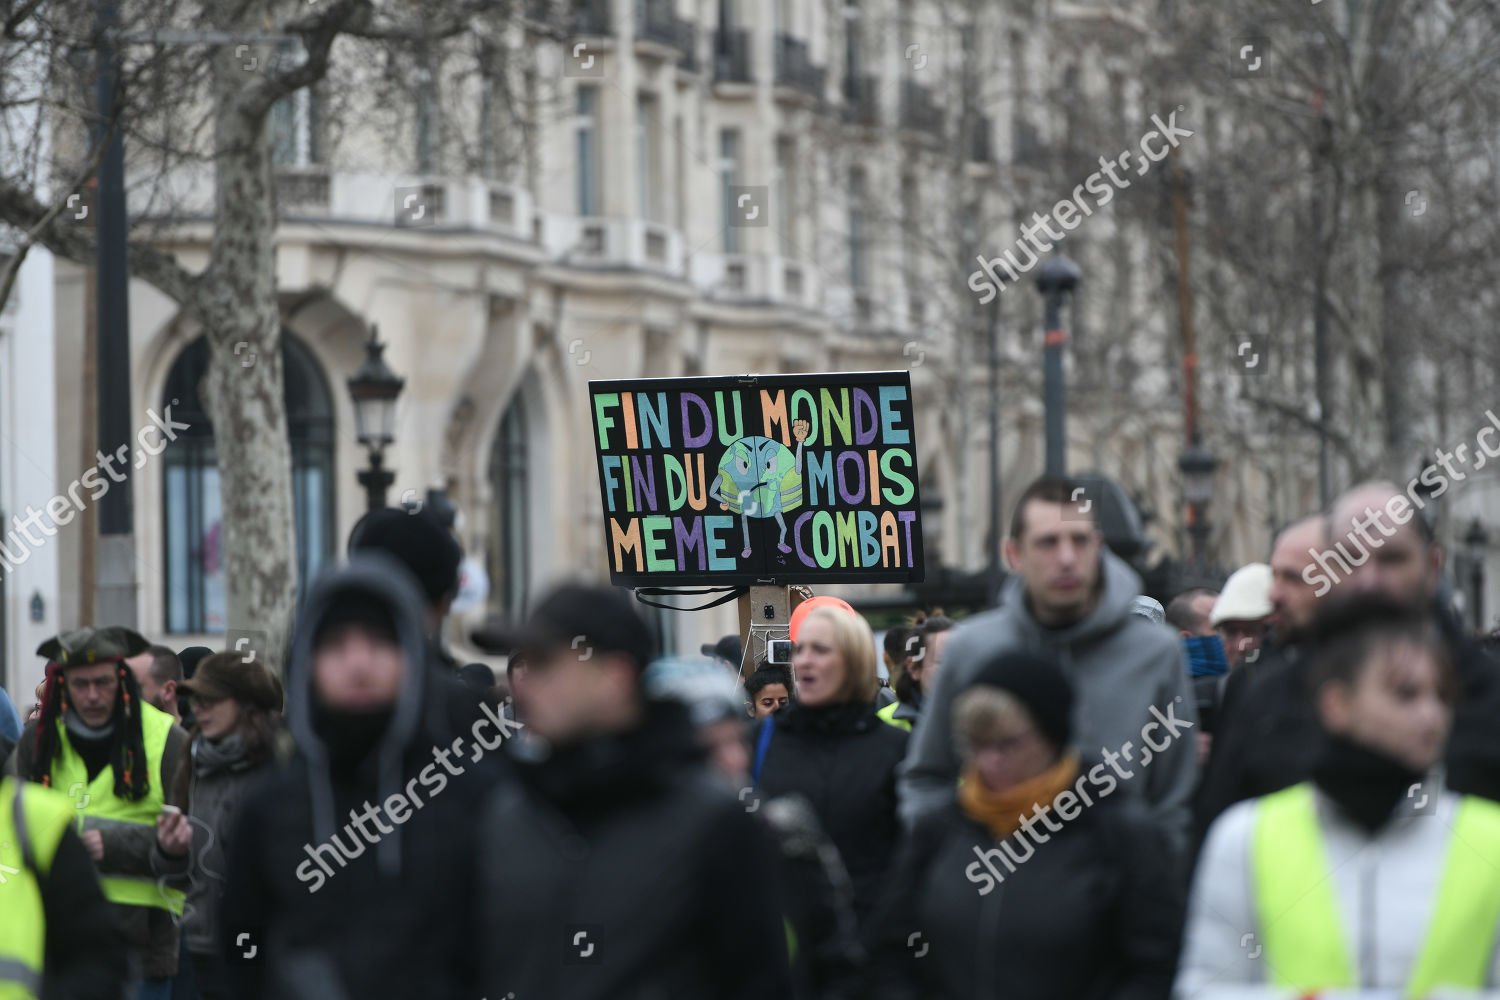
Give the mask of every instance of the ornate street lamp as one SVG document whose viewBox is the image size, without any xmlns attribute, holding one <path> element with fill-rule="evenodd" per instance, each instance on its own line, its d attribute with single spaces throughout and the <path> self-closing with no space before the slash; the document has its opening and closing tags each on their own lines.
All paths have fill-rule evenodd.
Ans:
<svg viewBox="0 0 1500 1000">
<path fill-rule="evenodd" d="M 357 438 L 369 451 L 370 467 L 358 473 L 358 481 L 367 492 L 367 510 L 381 509 L 386 505 L 386 491 L 394 481 L 394 472 L 383 468 L 383 448 L 394 441 L 396 401 L 404 386 L 404 379 L 394 373 L 385 363 L 382 356 L 385 345 L 378 341 L 378 327 L 372 324 L 366 346 L 366 358 L 359 370 L 346 381 L 354 407 Z"/>
</svg>

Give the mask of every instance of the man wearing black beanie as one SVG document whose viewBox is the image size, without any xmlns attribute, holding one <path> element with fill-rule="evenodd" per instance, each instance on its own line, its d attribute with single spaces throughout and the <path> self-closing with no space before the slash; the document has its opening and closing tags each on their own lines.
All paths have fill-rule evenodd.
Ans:
<svg viewBox="0 0 1500 1000">
<path fill-rule="evenodd" d="M 385 508 L 369 512 L 352 529 L 347 547 L 350 555 L 363 551 L 380 551 L 393 558 L 409 570 L 422 595 L 424 603 L 424 631 L 428 641 L 429 662 L 436 663 L 456 675 L 460 663 L 444 648 L 441 636 L 442 625 L 458 592 L 462 548 L 449 530 L 426 507 L 413 509 Z"/>
</svg>

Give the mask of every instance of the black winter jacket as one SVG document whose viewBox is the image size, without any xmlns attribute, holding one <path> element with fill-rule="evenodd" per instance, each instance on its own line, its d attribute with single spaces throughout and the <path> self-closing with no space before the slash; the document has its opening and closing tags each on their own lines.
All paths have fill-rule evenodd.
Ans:
<svg viewBox="0 0 1500 1000">
<path fill-rule="evenodd" d="M 1168 997 L 1181 934 L 1185 896 L 1168 840 L 1134 799 L 1119 794 L 1096 800 L 1054 833 L 1035 827 L 1047 840 L 1027 839 L 1023 830 L 1007 840 L 1020 860 L 1013 870 L 995 854 L 990 855 L 998 881 L 980 859 L 980 853 L 998 848 L 993 834 L 953 805 L 921 818 L 899 854 L 880 910 L 870 926 L 872 1000 L 1150 1000 Z"/>
<path fill-rule="evenodd" d="M 783 915 L 787 924 L 794 1000 L 862 1000 L 865 957 L 859 940 L 852 908 L 852 886 L 836 847 L 823 832 L 808 803 L 798 796 L 786 796 L 766 802 L 757 812 L 771 830 L 780 856 L 778 869 Z"/>
<path fill-rule="evenodd" d="M 493 776 L 470 734 L 451 731 L 456 710 L 473 697 L 427 667 L 419 598 L 402 571 L 367 553 L 315 583 L 301 611 L 287 688 L 288 725 L 297 742 L 297 755 L 247 792 L 235 823 L 220 923 L 233 997 L 280 1000 L 475 1000 L 483 995 L 477 979 L 476 861 L 475 818 Z M 312 638 L 329 606 L 351 591 L 391 609 L 407 666 L 394 712 L 367 750 L 352 755 L 338 739 L 326 740 L 314 711 L 311 676 Z"/>
<path fill-rule="evenodd" d="M 778 714 L 757 786 L 765 798 L 797 793 L 805 798 L 840 854 L 853 884 L 853 907 L 857 922 L 862 928 L 878 902 L 883 881 L 900 838 L 895 769 L 905 756 L 909 733 L 880 721 L 872 704 L 850 703 L 814 708 L 794 703 Z"/>
<path fill-rule="evenodd" d="M 1308 777 L 1323 738 L 1306 678 L 1304 649 L 1266 646 L 1256 662 L 1239 667 L 1229 675 L 1220 709 L 1214 740 L 1195 801 L 1196 842 L 1200 845 L 1212 820 L 1235 802 L 1280 790 Z"/>
<path fill-rule="evenodd" d="M 561 1000 L 759 1000 L 790 997 L 785 932 L 778 905 L 772 850 L 767 836 L 730 789 L 707 772 L 683 706 L 675 702 L 650 702 L 643 725 L 631 732 L 559 750 L 538 764 L 513 761 L 514 779 L 500 782 L 483 813 L 482 924 L 485 940 L 483 989 L 473 995 Z"/>
</svg>

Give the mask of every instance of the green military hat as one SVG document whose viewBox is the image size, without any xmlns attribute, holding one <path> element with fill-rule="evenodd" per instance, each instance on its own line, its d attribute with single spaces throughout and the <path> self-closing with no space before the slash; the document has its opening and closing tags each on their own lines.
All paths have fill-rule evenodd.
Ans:
<svg viewBox="0 0 1500 1000">
<path fill-rule="evenodd" d="M 44 641 L 36 650 L 36 654 L 65 667 L 83 665 L 130 657 L 146 651 L 151 647 L 149 641 L 132 629 L 118 626 L 86 627 L 65 632 Z"/>
</svg>

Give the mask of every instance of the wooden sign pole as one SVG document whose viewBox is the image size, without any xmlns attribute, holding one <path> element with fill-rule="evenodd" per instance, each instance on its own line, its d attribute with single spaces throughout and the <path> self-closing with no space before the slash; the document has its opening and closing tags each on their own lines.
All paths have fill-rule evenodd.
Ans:
<svg viewBox="0 0 1500 1000">
<path fill-rule="evenodd" d="M 739 599 L 740 626 L 744 649 L 740 672 L 741 680 L 746 679 L 760 660 L 767 657 L 766 641 L 770 639 L 788 638 L 792 603 L 791 588 L 784 586 L 750 586 L 746 595 Z"/>
</svg>

